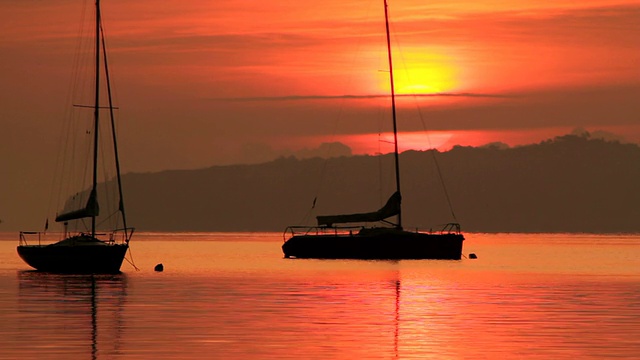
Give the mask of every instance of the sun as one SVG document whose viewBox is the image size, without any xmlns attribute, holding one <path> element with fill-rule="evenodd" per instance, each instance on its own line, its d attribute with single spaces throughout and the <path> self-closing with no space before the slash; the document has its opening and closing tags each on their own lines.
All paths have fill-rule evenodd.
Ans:
<svg viewBox="0 0 640 360">
<path fill-rule="evenodd" d="M 436 68 L 412 68 L 405 70 L 404 77 L 402 72 L 396 74 L 394 81 L 396 93 L 401 94 L 414 94 L 437 93 L 449 92 L 455 89 L 456 83 L 453 76 L 453 71 L 451 67 L 439 66 Z"/>
<path fill-rule="evenodd" d="M 415 50 L 413 51 L 405 52 L 399 56 L 394 61 L 394 85 L 396 94 L 429 94 L 450 92 L 454 91 L 459 87 L 458 72 L 454 62 L 446 56 L 439 54 L 422 50 Z M 381 91 L 390 92 L 388 73 L 384 73 L 379 79 L 379 87 Z"/>
</svg>

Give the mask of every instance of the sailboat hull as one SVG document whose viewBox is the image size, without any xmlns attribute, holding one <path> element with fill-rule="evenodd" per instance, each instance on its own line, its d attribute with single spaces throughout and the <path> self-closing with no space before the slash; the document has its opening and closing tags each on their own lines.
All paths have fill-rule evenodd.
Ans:
<svg viewBox="0 0 640 360">
<path fill-rule="evenodd" d="M 462 255 L 462 249 L 464 238 L 463 234 L 453 233 L 423 233 L 395 230 L 391 231 L 372 231 L 355 234 L 324 234 L 296 235 L 287 240 L 282 247 L 285 258 L 348 259 L 429 259 L 460 260 Z"/>
<path fill-rule="evenodd" d="M 17 251 L 20 257 L 30 266 L 39 271 L 57 273 L 101 273 L 108 274 L 119 273 L 123 261 L 128 248 L 128 244 L 105 244 L 106 245 L 84 246 L 74 246 L 38 245 L 21 245 L 17 247 Z"/>
</svg>

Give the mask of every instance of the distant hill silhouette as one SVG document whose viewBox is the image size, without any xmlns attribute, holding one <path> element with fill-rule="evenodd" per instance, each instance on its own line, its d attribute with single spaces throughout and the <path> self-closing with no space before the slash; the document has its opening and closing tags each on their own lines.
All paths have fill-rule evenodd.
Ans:
<svg viewBox="0 0 640 360">
<path fill-rule="evenodd" d="M 436 157 L 457 219 L 465 232 L 574 232 L 611 233 L 640 231 L 640 147 L 635 144 L 625 144 L 577 135 L 566 135 L 537 144 L 511 148 L 496 145 L 478 148 L 457 146 L 448 152 L 424 151 L 409 151 L 401 154 L 404 227 L 435 228 L 453 220 L 434 162 Z M 215 166 L 205 169 L 126 174 L 123 179 L 130 223 L 141 231 L 281 231 L 288 225 L 313 224 L 315 215 L 371 211 L 380 207 L 393 192 L 392 155 L 299 159 L 291 157 L 256 165 Z M 312 210 L 313 199 L 317 197 L 317 206 Z"/>
</svg>

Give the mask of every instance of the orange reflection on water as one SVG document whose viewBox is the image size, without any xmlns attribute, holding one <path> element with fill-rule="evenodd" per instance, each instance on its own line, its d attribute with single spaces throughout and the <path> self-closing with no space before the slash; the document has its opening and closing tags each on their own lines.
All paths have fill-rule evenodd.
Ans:
<svg viewBox="0 0 640 360">
<path fill-rule="evenodd" d="M 640 241 L 637 236 L 467 234 L 464 253 L 478 253 L 478 260 L 444 261 L 332 261 L 282 259 L 280 234 L 140 234 L 134 246 L 139 273 L 125 266 L 126 274 L 115 278 L 101 278 L 44 276 L 0 270 L 0 285 L 8 291 L 0 293 L 1 347 L 4 356 L 27 358 L 56 357 L 62 351 L 82 357 L 109 358 L 282 358 L 351 359 L 355 358 L 486 359 L 510 358 L 533 359 L 583 359 L 634 358 L 640 349 L 640 283 L 636 263 Z M 0 255 L 2 263 L 20 268 L 19 258 Z M 157 261 L 166 264 L 164 273 L 151 271 Z M 15 244 L 0 240 L 5 255 Z"/>
</svg>

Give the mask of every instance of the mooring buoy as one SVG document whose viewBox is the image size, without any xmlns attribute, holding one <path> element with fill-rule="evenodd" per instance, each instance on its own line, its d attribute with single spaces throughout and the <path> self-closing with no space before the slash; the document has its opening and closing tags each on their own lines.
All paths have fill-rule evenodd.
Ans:
<svg viewBox="0 0 640 360">
<path fill-rule="evenodd" d="M 154 270 L 157 272 L 162 272 L 164 269 L 163 265 L 164 264 L 160 263 L 158 264 L 154 267 Z"/>
<path fill-rule="evenodd" d="M 475 253 L 470 253 L 469 255 L 469 259 L 477 259 L 477 257 Z"/>
</svg>

